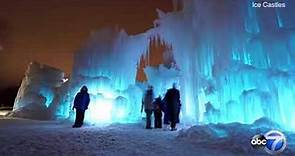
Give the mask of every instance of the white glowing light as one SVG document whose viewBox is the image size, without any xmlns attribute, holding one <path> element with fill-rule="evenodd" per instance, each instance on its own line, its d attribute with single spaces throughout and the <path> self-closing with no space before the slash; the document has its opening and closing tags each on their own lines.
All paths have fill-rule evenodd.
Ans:
<svg viewBox="0 0 295 156">
<path fill-rule="evenodd" d="M 67 82 L 69 79 L 68 78 L 64 78 L 63 81 L 63 83 Z"/>
<path fill-rule="evenodd" d="M 111 121 L 112 117 L 112 106 L 113 104 L 111 99 L 107 99 L 101 98 L 102 99 L 98 99 L 90 103 L 89 107 L 88 114 L 86 117 L 87 121 L 90 121 L 92 123 L 106 123 Z"/>
</svg>

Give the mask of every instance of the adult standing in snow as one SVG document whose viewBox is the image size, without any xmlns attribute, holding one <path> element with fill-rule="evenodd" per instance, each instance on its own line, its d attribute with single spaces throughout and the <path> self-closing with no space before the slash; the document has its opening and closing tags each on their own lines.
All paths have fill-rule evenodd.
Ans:
<svg viewBox="0 0 295 156">
<path fill-rule="evenodd" d="M 73 110 L 76 109 L 76 117 L 75 122 L 73 126 L 73 128 L 77 128 L 82 126 L 83 124 L 85 111 L 88 109 L 88 106 L 90 102 L 90 98 L 88 92 L 88 90 L 86 86 L 83 86 L 80 90 L 80 91 L 75 97 L 74 103 Z"/>
<path fill-rule="evenodd" d="M 165 96 L 164 101 L 166 102 L 167 112 L 169 118 L 171 130 L 172 131 L 176 130 L 176 123 L 179 123 L 179 116 L 181 104 L 180 101 L 180 94 L 178 89 L 176 89 L 176 83 L 173 83 L 173 87 L 167 91 L 166 95 Z"/>
<path fill-rule="evenodd" d="M 151 85 L 149 85 L 147 90 L 144 95 L 142 103 L 141 113 L 143 111 L 143 107 L 144 108 L 146 115 L 146 129 L 151 129 L 151 116 L 153 112 L 154 107 L 153 104 L 154 97 L 153 88 Z"/>
<path fill-rule="evenodd" d="M 164 127 L 167 128 L 168 128 L 170 123 L 169 114 L 167 107 L 167 102 L 165 97 L 163 100 L 163 107 L 162 107 L 164 114 L 164 120 L 163 118 L 164 122 Z"/>
</svg>

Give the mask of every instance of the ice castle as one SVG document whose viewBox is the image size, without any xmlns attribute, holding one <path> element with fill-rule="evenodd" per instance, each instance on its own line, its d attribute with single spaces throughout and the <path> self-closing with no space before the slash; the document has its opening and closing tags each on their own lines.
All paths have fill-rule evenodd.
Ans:
<svg viewBox="0 0 295 156">
<path fill-rule="evenodd" d="M 144 85 L 136 82 L 136 76 L 137 66 L 142 56 L 149 56 L 149 44 L 152 38 L 157 38 L 162 42 L 171 46 L 173 55 L 177 68 L 172 67 L 168 68 L 162 65 L 158 67 L 146 67 L 145 71 L 149 83 L 153 85 L 158 95 L 163 95 L 173 82 L 178 82 L 181 93 L 182 108 L 181 117 L 182 122 L 193 123 L 227 123 L 232 122 L 251 123 L 257 119 L 265 117 L 280 124 L 287 129 L 295 129 L 295 15 L 292 9 L 295 8 L 295 1 L 287 0 L 281 0 L 287 5 L 283 7 L 267 7 L 253 8 L 251 0 L 224 0 L 220 1 L 184 0 L 174 8 L 182 8 L 168 13 L 157 10 L 159 17 L 154 22 L 154 28 L 137 35 L 129 35 L 123 30 L 106 28 L 92 34 L 89 40 L 75 55 L 72 74 L 69 80 L 65 82 L 62 77 L 62 72 L 51 75 L 52 79 L 48 79 L 41 75 L 36 86 L 29 68 L 24 79 L 15 102 L 14 110 L 17 114 L 30 114 L 30 108 L 38 104 L 27 105 L 23 98 L 36 98 L 41 99 L 38 105 L 50 118 L 67 118 L 72 115 L 71 107 L 74 96 L 82 85 L 88 85 L 91 96 L 90 108 L 87 113 L 86 120 L 90 122 L 137 122 L 141 116 L 140 111 L 142 94 L 144 90 Z M 39 74 L 49 74 L 41 67 Z"/>
</svg>

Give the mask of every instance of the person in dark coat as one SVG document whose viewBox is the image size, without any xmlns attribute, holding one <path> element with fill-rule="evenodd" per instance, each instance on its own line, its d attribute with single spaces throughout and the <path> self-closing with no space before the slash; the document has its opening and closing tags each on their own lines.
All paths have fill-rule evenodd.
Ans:
<svg viewBox="0 0 295 156">
<path fill-rule="evenodd" d="M 142 102 L 142 105 L 141 112 L 143 111 L 143 107 L 146 114 L 146 129 L 151 129 L 151 116 L 153 112 L 154 107 L 153 105 L 154 95 L 153 91 L 153 87 L 149 85 L 147 90 L 144 95 Z"/>
<path fill-rule="evenodd" d="M 75 122 L 73 126 L 73 128 L 77 128 L 82 126 L 83 124 L 85 111 L 88 109 L 88 106 L 90 102 L 90 98 L 88 92 L 88 90 L 86 86 L 83 86 L 80 91 L 75 97 L 74 103 L 73 110 L 76 109 L 76 117 Z"/>
<path fill-rule="evenodd" d="M 164 114 L 164 123 L 165 127 L 169 127 L 168 126 L 170 123 L 169 113 L 168 112 L 166 99 L 164 97 L 163 102 L 163 107 L 162 107 Z"/>
<path fill-rule="evenodd" d="M 170 122 L 170 126 L 172 131 L 176 130 L 176 123 L 179 123 L 179 116 L 181 104 L 180 103 L 180 94 L 178 89 L 176 89 L 176 83 L 174 83 L 173 86 L 173 88 L 169 89 L 166 94 L 164 99 L 165 99 L 167 110 L 167 114 Z"/>
<path fill-rule="evenodd" d="M 162 128 L 162 116 L 163 104 L 162 100 L 160 95 L 158 98 L 157 97 L 153 103 L 154 105 L 154 127 L 157 128 Z"/>
</svg>

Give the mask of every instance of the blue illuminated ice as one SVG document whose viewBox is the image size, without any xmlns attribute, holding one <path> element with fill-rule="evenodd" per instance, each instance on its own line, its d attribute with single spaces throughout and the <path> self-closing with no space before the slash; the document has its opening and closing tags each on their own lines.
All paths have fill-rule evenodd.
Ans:
<svg viewBox="0 0 295 156">
<path fill-rule="evenodd" d="M 107 28 L 104 29 L 92 34 L 89 40 L 75 55 L 73 68 L 69 91 L 72 98 L 74 97 L 82 85 L 87 85 L 91 98 L 89 109 L 86 114 L 86 120 L 92 122 L 129 122 L 138 120 L 140 116 L 141 101 L 142 95 L 142 90 L 136 86 L 136 79 L 137 65 L 141 56 L 147 51 L 149 41 L 147 34 L 142 34 L 130 36 L 123 30 Z"/>
<path fill-rule="evenodd" d="M 53 101 L 56 96 L 56 89 L 62 86 L 64 81 L 64 72 L 58 69 L 45 65 L 34 62 L 32 62 L 29 66 L 23 79 L 16 98 L 14 104 L 12 116 L 31 118 L 40 119 L 51 119 L 51 110 L 55 110 L 54 105 L 50 105 L 54 102 Z"/>
<path fill-rule="evenodd" d="M 295 7 L 294 1 L 285 1 L 288 7 L 284 8 L 252 8 L 249 1 L 227 1 L 221 2 L 196 0 L 194 1 L 184 1 L 183 10 L 176 12 L 164 13 L 159 10 L 160 18 L 154 22 L 157 26 L 152 33 L 157 32 L 165 42 L 171 44 L 176 62 L 181 70 L 182 74 L 180 81 L 182 100 L 184 104 L 184 109 L 182 110 L 183 118 L 193 119 L 193 121 L 206 122 L 220 122 L 224 123 L 238 121 L 236 122 L 250 123 L 261 117 L 266 117 L 289 128 L 295 128 L 293 115 L 295 111 L 295 42 L 294 40 L 295 16 L 290 9 Z"/>
<path fill-rule="evenodd" d="M 44 105 L 53 107 L 52 112 L 57 116 L 64 118 L 73 117 L 74 113 L 71 109 L 73 98 L 82 85 L 88 85 L 91 101 L 86 117 L 86 121 L 94 123 L 107 122 L 134 122 L 141 118 L 140 107 L 144 87 L 140 87 L 136 81 L 137 64 L 142 56 L 149 55 L 149 44 L 151 38 L 155 38 L 172 47 L 172 56 L 177 66 L 168 67 L 163 65 L 156 67 L 146 67 L 145 72 L 148 79 L 147 83 L 154 85 L 156 94 L 163 95 L 173 82 L 178 82 L 181 95 L 182 106 L 181 119 L 183 123 L 227 123 L 232 122 L 251 123 L 260 118 L 265 117 L 282 125 L 287 129 L 295 129 L 295 65 L 295 15 L 292 10 L 295 6 L 295 1 L 285 1 L 287 8 L 252 8 L 250 0 L 225 1 L 221 2 L 200 0 L 184 0 L 182 9 L 167 13 L 158 10 L 159 18 L 154 21 L 154 27 L 143 33 L 135 35 L 129 35 L 123 30 L 106 28 L 92 34 L 87 43 L 75 54 L 72 74 L 69 80 L 56 90 L 55 97 L 51 98 L 53 94 L 46 88 L 41 87 L 40 92 L 47 100 Z"/>
<path fill-rule="evenodd" d="M 170 89 L 173 83 L 178 83 L 181 75 L 180 76 L 180 71 L 176 68 L 175 67 L 169 68 L 166 67 L 162 64 L 157 67 L 155 67 L 149 66 L 145 68 L 145 72 L 148 80 L 148 84 L 152 85 L 153 87 L 155 96 L 160 96 L 164 97 L 166 92 L 169 87 Z"/>
</svg>

